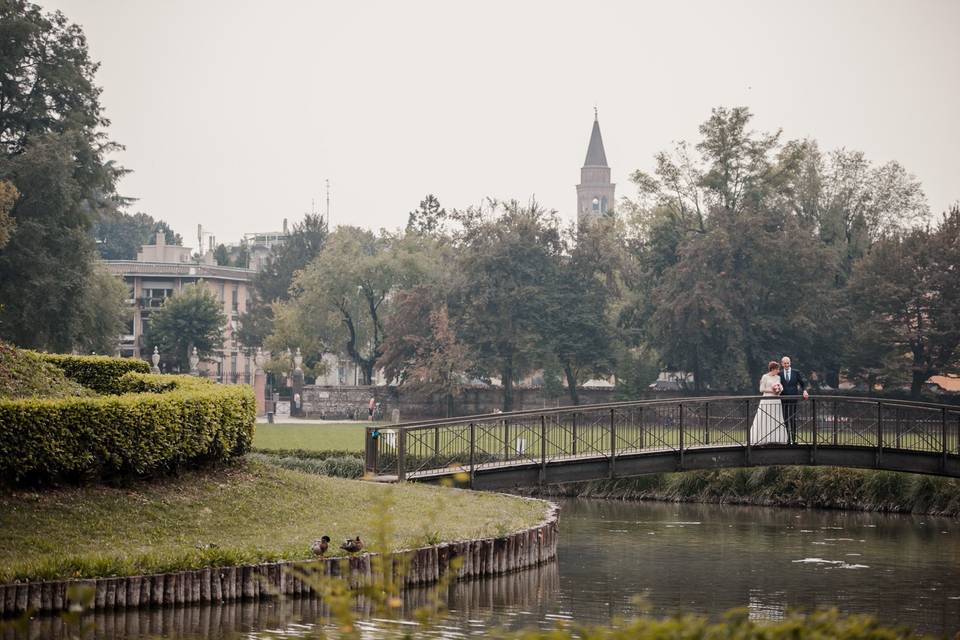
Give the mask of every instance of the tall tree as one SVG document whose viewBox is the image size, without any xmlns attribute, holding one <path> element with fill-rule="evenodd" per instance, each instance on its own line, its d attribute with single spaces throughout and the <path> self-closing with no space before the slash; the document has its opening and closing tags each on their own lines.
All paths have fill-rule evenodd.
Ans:
<svg viewBox="0 0 960 640">
<path fill-rule="evenodd" d="M 462 389 L 466 371 L 473 369 L 471 356 L 467 347 L 461 342 L 451 325 L 446 304 L 440 300 L 436 290 L 427 285 L 421 285 L 397 293 L 394 298 L 392 311 L 385 325 L 386 336 L 382 356 L 378 362 L 388 379 L 398 381 L 401 387 L 443 396 L 448 417 L 453 415 L 455 398 Z"/>
<path fill-rule="evenodd" d="M 189 372 L 189 356 L 195 346 L 201 359 L 208 359 L 215 351 L 223 348 L 223 330 L 227 320 L 222 311 L 222 305 L 215 295 L 203 280 L 184 288 L 181 292 L 165 300 L 163 306 L 152 314 L 147 334 L 144 339 L 148 351 L 152 352 L 154 346 L 158 347 L 165 361 L 181 372 Z"/>
<path fill-rule="evenodd" d="M 124 326 L 131 316 L 131 310 L 126 301 L 130 294 L 128 288 L 120 278 L 114 276 L 102 266 L 98 265 L 94 269 L 87 283 L 80 317 L 74 342 L 75 348 L 84 353 L 92 353 L 111 355 L 116 351 L 118 337 L 123 331 Z"/>
<path fill-rule="evenodd" d="M 792 186 L 790 171 L 799 163 L 799 155 L 791 147 L 789 155 L 780 152 L 780 133 L 759 133 L 747 129 L 752 115 L 747 107 L 726 108 L 720 107 L 712 110 L 711 117 L 700 126 L 701 141 L 693 149 L 685 142 L 678 143 L 672 153 L 662 152 L 657 154 L 654 176 L 638 170 L 631 177 L 643 201 L 663 207 L 684 232 L 707 233 L 707 218 L 712 211 L 726 211 L 737 215 L 747 207 L 757 208 L 780 196 Z"/>
<path fill-rule="evenodd" d="M 798 362 L 835 387 L 855 342 L 846 282 L 854 264 L 877 238 L 890 230 L 907 228 L 926 217 L 926 205 L 917 181 L 896 163 L 875 167 L 861 153 L 842 150 L 823 155 L 813 140 L 781 142 L 779 135 L 749 131 L 750 112 L 742 108 L 716 109 L 700 129 L 701 139 L 693 147 L 681 142 L 672 153 L 659 153 L 654 174 L 634 173 L 641 199 L 627 207 L 638 220 L 636 241 L 630 243 L 633 270 L 619 314 L 629 335 L 643 335 L 664 359 L 664 366 L 695 369 L 695 386 L 751 388 L 762 363 L 780 351 L 790 352 Z M 860 357 L 875 360 L 860 343 Z"/>
<path fill-rule="evenodd" d="M 569 255 L 559 254 L 554 257 L 553 273 L 554 281 L 550 287 L 553 306 L 545 318 L 545 324 L 549 327 L 544 337 L 549 340 L 567 385 L 567 392 L 573 405 L 579 404 L 578 385 L 584 375 L 610 375 L 614 362 L 614 335 L 612 329 L 613 300 L 616 293 L 615 275 L 618 269 L 616 257 L 620 252 L 616 246 L 618 238 L 612 235 L 616 225 L 616 218 L 610 216 L 598 220 L 587 227 L 581 228 L 576 246 Z"/>
<path fill-rule="evenodd" d="M 860 340 L 877 338 L 890 347 L 885 356 L 885 378 L 891 383 L 908 379 L 912 397 L 918 398 L 929 376 L 957 369 L 960 364 L 960 274 L 960 207 L 954 207 L 941 221 L 936 229 L 915 229 L 882 239 L 872 246 L 868 254 L 855 268 L 850 288 L 858 315 L 854 335 Z"/>
<path fill-rule="evenodd" d="M 458 282 L 453 292 L 450 311 L 460 335 L 475 354 L 478 366 L 491 375 L 500 376 L 503 392 L 503 411 L 510 411 L 513 406 L 515 385 L 525 372 L 546 361 L 551 348 L 545 319 L 552 307 L 551 288 L 555 281 L 554 274 L 556 264 L 563 249 L 556 212 L 546 211 L 534 202 L 527 206 L 512 202 L 496 203 L 492 215 L 461 215 L 464 225 L 457 267 Z"/>
<path fill-rule="evenodd" d="M 114 184 L 122 169 L 104 161 L 105 154 L 116 147 L 103 133 L 110 122 L 103 116 L 94 80 L 97 64 L 90 59 L 84 34 L 79 26 L 70 23 L 62 13 L 44 13 L 39 7 L 24 0 L 8 0 L 0 4 L 0 88 L 0 178 L 11 182 L 22 195 L 11 211 L 16 225 L 6 246 L 0 252 L 0 298 L 5 302 L 0 322 L 0 335 L 26 346 L 63 350 L 73 349 L 95 253 L 89 230 L 92 219 L 114 196 Z"/>
<path fill-rule="evenodd" d="M 84 290 L 91 275 L 95 252 L 88 230 L 88 219 L 83 208 L 82 186 L 77 179 L 72 146 L 62 137 L 49 136 L 43 139 L 35 139 L 25 151 L 0 163 L 22 195 L 14 209 L 16 227 L 7 246 L 0 250 L 0 296 L 5 306 L 0 319 L 0 333 L 7 339 L 22 346 L 69 352 L 73 348 L 85 296 Z"/>
<path fill-rule="evenodd" d="M 420 203 L 418 208 L 408 214 L 407 232 L 417 233 L 426 235 L 435 234 L 442 234 L 446 231 L 446 227 L 449 217 L 446 211 L 440 204 L 439 200 L 432 194 L 428 194 Z"/>
<path fill-rule="evenodd" d="M 254 295 L 250 308 L 242 317 L 239 338 L 246 347 L 262 346 L 273 331 L 273 303 L 289 301 L 296 274 L 305 268 L 322 250 L 328 238 L 327 222 L 319 215 L 307 214 L 303 221 L 294 225 L 290 234 L 283 243 L 273 247 L 264 267 L 253 279 Z M 249 252 L 245 259 L 249 266 Z"/>
<path fill-rule="evenodd" d="M 391 309 L 393 293 L 417 285 L 438 269 L 429 239 L 416 236 L 394 236 L 383 232 L 379 234 L 353 227 L 340 226 L 330 237 L 323 251 L 297 277 L 291 289 L 296 291 L 296 297 L 289 302 L 290 313 L 302 333 L 322 337 L 320 341 L 326 348 L 346 353 L 361 370 L 364 384 L 372 384 L 376 364 L 382 355 L 386 334 L 384 326 Z"/>
</svg>

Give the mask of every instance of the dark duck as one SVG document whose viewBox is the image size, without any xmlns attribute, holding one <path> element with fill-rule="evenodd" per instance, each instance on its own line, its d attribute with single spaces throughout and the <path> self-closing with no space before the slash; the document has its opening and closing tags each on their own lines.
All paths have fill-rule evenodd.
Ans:
<svg viewBox="0 0 960 640">
<path fill-rule="evenodd" d="M 329 536 L 324 535 L 320 540 L 315 540 L 311 545 L 311 551 L 316 555 L 324 555 L 327 551 L 329 546 L 330 540 Z"/>
<path fill-rule="evenodd" d="M 343 544 L 341 544 L 340 548 L 350 553 L 355 553 L 361 551 L 363 547 L 363 543 L 358 535 L 355 539 L 349 539 L 345 540 Z"/>
</svg>

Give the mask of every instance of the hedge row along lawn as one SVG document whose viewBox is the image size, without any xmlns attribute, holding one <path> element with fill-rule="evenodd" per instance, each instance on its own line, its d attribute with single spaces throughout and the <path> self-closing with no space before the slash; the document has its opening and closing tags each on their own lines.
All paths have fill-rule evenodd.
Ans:
<svg viewBox="0 0 960 640">
<path fill-rule="evenodd" d="M 373 535 L 378 499 L 385 492 L 393 492 L 394 501 L 388 512 L 397 527 L 396 549 L 448 540 L 501 535 L 537 524 L 546 516 L 546 503 L 495 494 L 466 492 L 413 484 L 396 486 L 316 476 L 250 462 L 235 466 L 187 473 L 161 482 L 137 481 L 124 487 L 95 486 L 0 493 L 0 581 L 95 577 L 144 574 L 267 561 L 310 558 L 309 543 L 325 534 L 338 542 L 358 535 L 367 540 Z"/>
</svg>

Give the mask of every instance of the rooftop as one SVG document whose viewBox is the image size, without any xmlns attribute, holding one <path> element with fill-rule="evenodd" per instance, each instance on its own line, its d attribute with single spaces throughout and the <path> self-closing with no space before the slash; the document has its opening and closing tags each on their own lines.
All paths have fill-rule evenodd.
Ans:
<svg viewBox="0 0 960 640">
<path fill-rule="evenodd" d="M 242 281 L 250 281 L 257 272 L 251 269 L 192 263 L 148 262 L 126 260 L 103 261 L 110 273 L 119 276 L 129 276 L 133 275 L 148 276 L 182 276 L 201 278 L 213 278 Z"/>
</svg>

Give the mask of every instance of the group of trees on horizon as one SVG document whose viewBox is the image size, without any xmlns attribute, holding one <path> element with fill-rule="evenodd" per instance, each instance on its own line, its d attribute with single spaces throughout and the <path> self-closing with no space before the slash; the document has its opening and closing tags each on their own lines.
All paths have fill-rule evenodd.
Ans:
<svg viewBox="0 0 960 640">
<path fill-rule="evenodd" d="M 247 342 L 281 352 L 298 347 L 315 359 L 325 352 L 348 354 L 369 384 L 377 368 L 399 383 L 454 397 L 465 380 L 498 378 L 503 387 L 505 410 L 512 406 L 514 384 L 532 371 L 543 371 L 545 386 L 564 384 L 572 402 L 577 403 L 577 385 L 592 377 L 615 374 L 624 396 L 637 396 L 662 368 L 693 373 L 692 391 L 753 391 L 769 360 L 788 355 L 822 387 L 836 389 L 843 379 L 888 389 L 906 387 L 916 398 L 931 375 L 957 370 L 960 358 L 960 207 L 933 218 L 918 181 L 896 162 L 874 165 L 860 151 L 822 151 L 814 140 L 781 140 L 781 134 L 751 131 L 749 110 L 715 108 L 694 145 L 684 143 L 657 155 L 654 173 L 634 172 L 638 197 L 621 201 L 617 211 L 579 230 L 562 227 L 556 214 L 533 203 L 489 200 L 485 206 L 446 211 L 432 194 L 424 199 L 402 232 L 339 227 L 274 283 L 288 288 L 260 297 L 271 316 Z"/>
<path fill-rule="evenodd" d="M 916 397 L 931 374 L 957 371 L 960 358 L 960 208 L 932 217 L 919 182 L 895 161 L 877 166 L 856 150 L 821 150 L 815 140 L 784 140 L 780 132 L 753 132 L 747 107 L 714 109 L 694 143 L 680 143 L 656 156 L 654 170 L 631 175 L 638 195 L 621 200 L 614 212 L 581 229 L 562 225 L 556 213 L 535 203 L 491 199 L 480 206 L 447 210 L 430 194 L 410 213 L 406 229 L 372 231 L 344 225 L 331 231 L 321 216 L 307 216 L 272 253 L 253 281 L 254 300 L 242 319 L 241 340 L 248 349 L 262 346 L 277 354 L 300 347 L 308 367 L 319 367 L 324 353 L 347 354 L 370 383 L 378 370 L 402 384 L 453 398 L 466 380 L 500 380 L 506 410 L 512 407 L 514 385 L 531 372 L 542 371 L 545 387 L 578 403 L 577 386 L 590 378 L 615 374 L 624 397 L 637 396 L 661 369 L 691 372 L 695 391 L 753 391 L 767 361 L 788 354 L 821 385 L 837 388 L 842 378 L 892 388 L 906 385 Z M 126 316 L 126 286 L 97 266 L 97 258 L 130 259 L 161 230 L 171 244 L 182 241 L 163 221 L 122 211 L 131 203 L 116 192 L 117 181 L 126 170 L 105 158 L 119 146 L 109 139 L 84 33 L 58 12 L 46 13 L 25 0 L 0 4 L 0 67 L 13 70 L 0 80 L 0 339 L 48 350 L 109 352 Z M 243 266 L 250 256 L 220 245 L 215 252 L 218 263 Z M 168 342 L 184 337 L 171 306 Z M 199 298 L 192 306 L 213 317 Z M 175 347 L 182 367 L 187 348 Z"/>
</svg>

